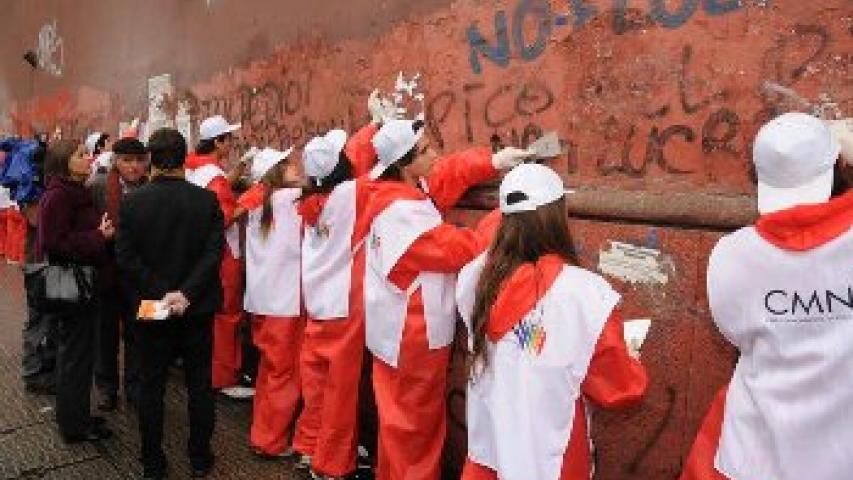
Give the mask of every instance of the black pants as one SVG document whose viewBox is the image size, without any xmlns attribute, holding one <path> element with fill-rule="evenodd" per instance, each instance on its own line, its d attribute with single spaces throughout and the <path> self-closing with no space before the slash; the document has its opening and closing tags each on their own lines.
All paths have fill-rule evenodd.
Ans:
<svg viewBox="0 0 853 480">
<path fill-rule="evenodd" d="M 138 399 L 139 367 L 138 353 L 133 333 L 134 321 L 136 312 L 131 303 L 120 297 L 118 292 L 112 292 L 101 296 L 99 324 L 97 331 L 97 355 L 95 369 L 95 384 L 99 392 L 105 396 L 116 396 L 119 388 L 119 352 L 120 338 L 124 344 L 124 372 L 123 376 L 125 395 L 136 406 Z"/>
<path fill-rule="evenodd" d="M 175 354 L 182 356 L 188 397 L 188 413 L 190 425 L 190 434 L 188 442 L 188 454 L 192 464 L 203 464 L 211 455 L 210 444 L 215 424 L 215 400 L 211 382 L 212 370 L 212 328 L 213 314 L 203 316 L 191 316 L 159 322 L 143 323 L 138 321 L 134 327 L 135 338 L 138 343 L 141 370 L 139 419 L 142 449 L 142 461 L 147 467 L 162 467 L 165 462 L 165 455 L 162 449 L 163 425 L 164 420 L 163 401 L 168 371 Z"/>
<path fill-rule="evenodd" d="M 57 325 L 57 366 L 56 389 L 56 417 L 60 432 L 66 438 L 80 436 L 86 433 L 91 424 L 90 400 L 94 359 L 94 339 L 98 313 L 97 303 L 93 302 L 73 311 L 51 314 Z"/>
</svg>

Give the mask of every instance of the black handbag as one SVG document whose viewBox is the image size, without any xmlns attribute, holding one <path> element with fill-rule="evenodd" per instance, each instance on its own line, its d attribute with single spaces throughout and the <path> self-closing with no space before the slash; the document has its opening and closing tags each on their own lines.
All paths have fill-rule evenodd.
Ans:
<svg viewBox="0 0 853 480">
<path fill-rule="evenodd" d="M 40 305 L 43 310 L 48 312 L 65 311 L 77 308 L 91 302 L 95 295 L 95 285 L 96 271 L 95 267 L 72 264 L 56 264 L 46 263 L 39 272 L 41 293 L 40 298 Z"/>
</svg>

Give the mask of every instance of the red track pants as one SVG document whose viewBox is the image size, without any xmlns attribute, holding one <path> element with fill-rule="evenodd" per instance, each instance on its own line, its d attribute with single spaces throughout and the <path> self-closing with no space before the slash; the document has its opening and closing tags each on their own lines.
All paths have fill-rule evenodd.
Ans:
<svg viewBox="0 0 853 480">
<path fill-rule="evenodd" d="M 20 263 L 24 261 L 25 255 L 27 220 L 21 212 L 15 209 L 8 209 L 6 216 L 6 233 L 5 250 L 7 259 L 11 261 Z"/>
<path fill-rule="evenodd" d="M 425 321 L 422 314 L 414 314 L 410 312 L 404 329 L 397 369 L 374 357 L 373 380 L 379 418 L 379 444 L 378 449 L 377 480 L 438 480 L 440 476 L 440 465 L 446 430 L 446 409 L 447 371 L 451 347 L 429 350 Z"/>
<path fill-rule="evenodd" d="M 365 346 L 363 321 L 355 318 L 319 321 L 309 320 L 306 327 L 300 365 L 304 403 L 304 408 L 297 423 L 294 449 L 312 457 L 312 468 L 317 473 L 333 476 L 343 476 L 355 470 L 357 453 L 358 413 L 359 386 Z"/>
<path fill-rule="evenodd" d="M 253 418 L 250 434 L 250 443 L 252 447 L 270 455 L 276 455 L 286 450 L 291 432 L 291 428 L 300 397 L 299 355 L 304 325 L 304 320 L 300 317 L 277 317 L 255 315 L 252 326 L 254 342 L 260 352 L 260 358 L 254 399 Z"/>
<path fill-rule="evenodd" d="M 0 209 L 0 257 L 5 257 L 7 254 L 7 233 L 8 215 L 9 209 Z"/>
<path fill-rule="evenodd" d="M 234 386 L 238 384 L 242 358 L 242 347 L 239 335 L 239 327 L 242 316 L 243 286 L 243 277 L 241 264 L 239 259 L 234 258 L 226 248 L 221 265 L 220 276 L 223 289 L 223 307 L 214 317 L 212 377 L 213 388 L 218 389 Z"/>
</svg>

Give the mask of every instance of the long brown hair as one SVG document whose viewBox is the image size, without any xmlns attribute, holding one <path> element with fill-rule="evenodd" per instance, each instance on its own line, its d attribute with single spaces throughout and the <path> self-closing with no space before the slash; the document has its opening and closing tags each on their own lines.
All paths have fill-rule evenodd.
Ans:
<svg viewBox="0 0 853 480">
<path fill-rule="evenodd" d="M 45 176 L 66 179 L 70 178 L 69 162 L 71 158 L 78 149 L 81 142 L 75 139 L 65 139 L 54 142 L 47 149 L 45 160 Z"/>
<path fill-rule="evenodd" d="M 544 255 L 555 254 L 562 258 L 568 263 L 576 263 L 576 256 L 568 229 L 565 200 L 562 198 L 533 211 L 503 214 L 500 225 L 488 251 L 486 263 L 476 286 L 475 301 L 472 316 L 473 350 L 469 363 L 469 374 L 472 379 L 488 364 L 486 341 L 486 334 L 490 311 L 505 280 L 523 264 L 535 262 Z"/>
<path fill-rule="evenodd" d="M 273 167 L 262 177 L 260 181 L 264 186 L 264 197 L 260 222 L 262 236 L 266 238 L 273 226 L 274 220 L 274 214 L 272 202 L 272 196 L 277 190 L 293 186 L 284 180 L 284 171 L 287 161 L 285 160 L 277 164 Z"/>
</svg>

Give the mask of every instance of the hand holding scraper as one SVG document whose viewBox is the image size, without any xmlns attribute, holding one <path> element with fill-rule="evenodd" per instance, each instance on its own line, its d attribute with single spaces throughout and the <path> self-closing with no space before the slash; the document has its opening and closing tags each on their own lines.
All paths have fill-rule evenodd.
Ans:
<svg viewBox="0 0 853 480">
<path fill-rule="evenodd" d="M 539 162 L 560 156 L 563 152 L 559 137 L 555 131 L 552 131 L 545 134 L 530 145 L 527 150 L 533 153 L 530 161 Z"/>
</svg>

